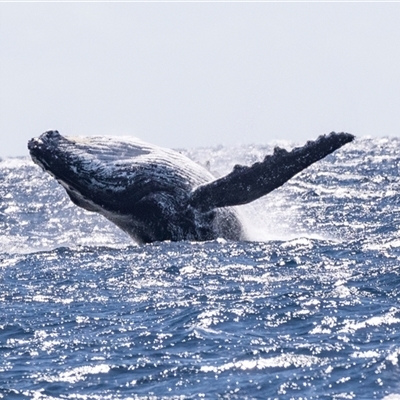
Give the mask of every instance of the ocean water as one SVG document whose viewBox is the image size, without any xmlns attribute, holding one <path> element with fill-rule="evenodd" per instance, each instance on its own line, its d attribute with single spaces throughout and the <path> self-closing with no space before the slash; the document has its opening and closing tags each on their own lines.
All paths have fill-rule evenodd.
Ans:
<svg viewBox="0 0 400 400">
<path fill-rule="evenodd" d="M 0 164 L 0 399 L 380 399 L 391 400 L 400 399 L 400 138 L 360 138 L 302 172 L 281 188 L 250 205 L 239 207 L 252 241 L 242 242 L 216 241 L 201 243 L 160 243 L 138 246 L 103 218 L 80 209 L 71 203 L 61 187 L 27 158 L 5 159 Z M 208 163 L 217 174 L 227 173 L 235 163 L 250 164 L 272 151 L 272 145 L 205 148 L 183 151 L 200 163 Z"/>
</svg>

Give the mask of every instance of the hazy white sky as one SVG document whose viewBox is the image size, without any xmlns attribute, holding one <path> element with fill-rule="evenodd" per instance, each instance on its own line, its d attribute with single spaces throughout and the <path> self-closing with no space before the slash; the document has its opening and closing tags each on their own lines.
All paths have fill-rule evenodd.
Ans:
<svg viewBox="0 0 400 400">
<path fill-rule="evenodd" d="M 192 147 L 215 144 L 266 143 L 276 139 L 286 139 L 298 142 L 332 131 L 347 131 L 360 136 L 399 135 L 400 128 L 400 3 L 0 3 L 0 156 L 27 155 L 26 142 L 46 130 L 55 129 L 66 135 L 132 135 L 166 147 Z"/>
</svg>

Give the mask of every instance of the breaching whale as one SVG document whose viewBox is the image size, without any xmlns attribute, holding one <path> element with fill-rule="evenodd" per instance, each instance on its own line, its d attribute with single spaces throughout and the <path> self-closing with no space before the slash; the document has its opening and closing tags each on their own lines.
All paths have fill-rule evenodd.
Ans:
<svg viewBox="0 0 400 400">
<path fill-rule="evenodd" d="M 276 189 L 302 170 L 353 140 L 354 136 L 347 133 L 330 133 L 289 152 L 276 146 L 273 154 L 249 167 L 236 165 L 228 175 L 216 179 L 204 168 L 177 152 L 155 146 L 133 138 L 91 137 L 83 138 L 63 136 L 56 131 L 48 131 L 29 141 L 28 146 L 33 161 L 49 173 L 63 186 L 73 203 L 87 210 L 100 213 L 127 233 L 138 243 L 145 243 L 168 240 L 175 241 L 185 240 L 202 241 L 215 239 L 221 237 L 230 240 L 246 239 L 240 220 L 232 206 L 248 203 Z"/>
</svg>

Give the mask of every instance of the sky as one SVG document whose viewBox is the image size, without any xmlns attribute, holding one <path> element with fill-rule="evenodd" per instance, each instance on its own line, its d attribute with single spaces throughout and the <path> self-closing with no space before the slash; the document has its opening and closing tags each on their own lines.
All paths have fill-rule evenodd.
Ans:
<svg viewBox="0 0 400 400">
<path fill-rule="evenodd" d="M 398 136 L 400 132 L 400 3 L 384 3 L 250 2 L 90 3 L 0 3 L 0 157 L 27 155 L 27 140 L 53 128 L 65 135 L 131 135 L 161 146 L 173 148 L 188 148 L 217 145 L 260 144 L 283 140 L 300 143 L 332 131 L 347 131 L 359 136 Z"/>
</svg>

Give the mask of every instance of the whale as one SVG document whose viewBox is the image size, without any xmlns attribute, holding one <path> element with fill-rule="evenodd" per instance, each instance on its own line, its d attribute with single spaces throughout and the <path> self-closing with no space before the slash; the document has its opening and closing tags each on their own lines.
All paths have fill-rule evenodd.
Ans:
<svg viewBox="0 0 400 400">
<path fill-rule="evenodd" d="M 231 172 L 217 179 L 205 168 L 178 152 L 153 145 L 132 137 L 91 136 L 87 137 L 62 136 L 57 130 L 50 130 L 29 141 L 28 147 L 32 160 L 60 183 L 74 204 L 89 211 L 99 213 L 125 232 L 136 242 L 140 244 L 162 241 L 206 241 L 221 238 L 236 241 L 248 239 L 236 207 L 253 201 L 278 188 L 301 171 L 355 139 L 352 134 L 331 132 L 290 151 L 277 147 L 261 161 L 249 166 L 236 165 Z"/>
</svg>

